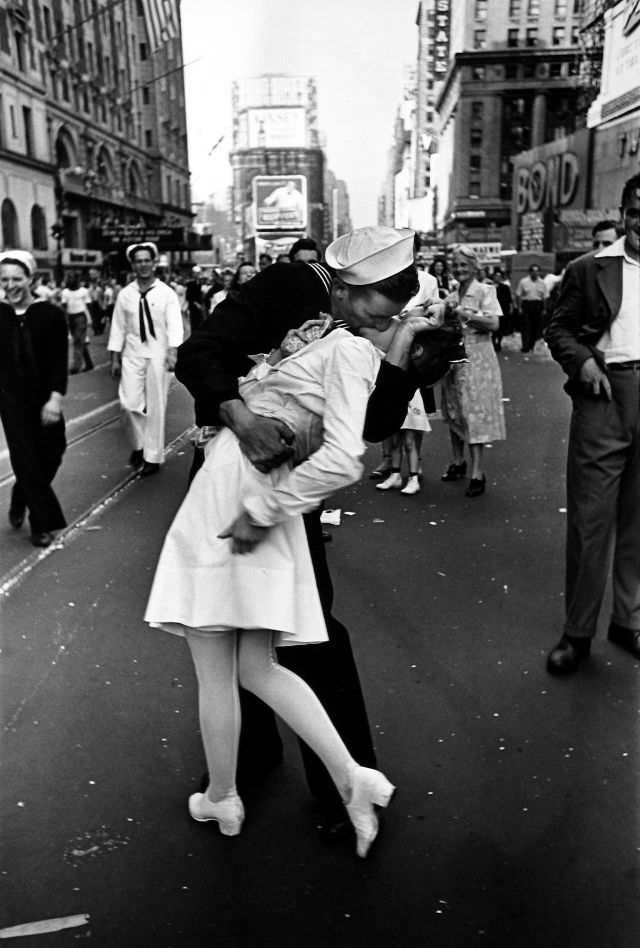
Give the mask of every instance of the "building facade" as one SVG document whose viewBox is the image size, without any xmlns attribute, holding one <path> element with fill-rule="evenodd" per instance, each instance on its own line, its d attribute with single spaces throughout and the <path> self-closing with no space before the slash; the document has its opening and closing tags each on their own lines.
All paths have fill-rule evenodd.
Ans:
<svg viewBox="0 0 640 948">
<path fill-rule="evenodd" d="M 317 91 L 315 82 L 311 77 L 276 74 L 266 74 L 236 81 L 232 86 L 233 146 L 230 156 L 233 178 L 233 218 L 238 230 L 238 245 L 243 256 L 255 259 L 261 253 L 284 253 L 299 236 L 310 236 L 321 246 L 335 230 L 341 232 L 349 218 L 348 193 L 343 181 L 338 183 L 328 169 L 317 117 Z"/>
<path fill-rule="evenodd" d="M 459 0 L 451 6 L 450 65 L 435 107 L 439 113 L 437 174 L 431 180 L 436 191 L 437 225 L 444 242 L 465 241 L 512 246 L 511 218 L 514 155 L 572 133 L 585 125 L 587 108 L 580 76 L 581 66 L 579 34 L 583 16 L 582 0 Z"/>
<path fill-rule="evenodd" d="M 180 256 L 188 250 L 191 213 L 180 30 L 176 7 L 174 36 L 153 49 L 141 0 L 125 0 L 115 3 L 104 0 L 15 0 L 0 7 L 0 198 L 3 248 L 19 246 L 33 251 L 41 268 L 110 264 L 114 269 L 123 265 L 122 247 L 137 237 L 157 238 L 163 250 Z"/>
</svg>

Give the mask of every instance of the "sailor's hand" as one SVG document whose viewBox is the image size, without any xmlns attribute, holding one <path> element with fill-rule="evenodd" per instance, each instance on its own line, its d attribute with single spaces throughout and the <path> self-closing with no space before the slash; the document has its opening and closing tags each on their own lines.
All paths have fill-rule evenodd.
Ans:
<svg viewBox="0 0 640 948">
<path fill-rule="evenodd" d="M 269 528 L 256 525 L 252 523 L 247 513 L 243 512 L 228 528 L 220 533 L 218 537 L 222 539 L 230 538 L 232 542 L 232 553 L 241 555 L 252 552 L 264 539 Z"/>
<path fill-rule="evenodd" d="M 242 451 L 251 463 L 262 473 L 266 473 L 286 462 L 293 454 L 293 433 L 284 422 L 274 418 L 268 418 L 255 414 L 248 409 L 240 399 L 223 403 L 220 407 L 220 416 L 224 423 L 233 430 L 237 437 Z"/>
</svg>

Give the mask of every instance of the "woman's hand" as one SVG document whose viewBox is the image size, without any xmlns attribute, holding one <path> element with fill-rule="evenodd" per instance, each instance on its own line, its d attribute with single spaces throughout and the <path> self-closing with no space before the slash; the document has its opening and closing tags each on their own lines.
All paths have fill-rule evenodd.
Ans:
<svg viewBox="0 0 640 948">
<path fill-rule="evenodd" d="M 265 538 L 269 528 L 256 525 L 252 523 L 247 513 L 243 511 L 229 527 L 217 536 L 222 539 L 229 538 L 232 540 L 232 554 L 244 554 L 252 552 Z"/>
<path fill-rule="evenodd" d="M 60 420 L 62 413 L 61 404 L 62 396 L 56 392 L 52 392 L 48 401 L 42 406 L 40 418 L 43 425 L 51 425 L 56 423 Z"/>
<path fill-rule="evenodd" d="M 433 325 L 429 317 L 417 314 L 413 309 L 406 317 L 400 319 L 394 336 L 389 345 L 385 361 L 402 369 L 407 369 L 409 364 L 409 356 L 416 333 L 424 330 L 433 329 Z"/>
</svg>

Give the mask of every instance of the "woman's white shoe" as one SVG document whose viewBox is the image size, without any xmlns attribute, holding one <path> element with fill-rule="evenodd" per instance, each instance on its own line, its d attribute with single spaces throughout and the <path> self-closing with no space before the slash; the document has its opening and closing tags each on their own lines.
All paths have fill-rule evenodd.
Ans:
<svg viewBox="0 0 640 948">
<path fill-rule="evenodd" d="M 357 855 L 364 858 L 367 854 L 378 833 L 379 828 L 376 807 L 387 807 L 395 793 L 395 788 L 382 773 L 373 769 L 362 767 L 356 765 L 350 774 L 349 785 L 351 791 L 349 800 L 345 805 L 350 820 L 355 830 L 357 839 Z"/>
<path fill-rule="evenodd" d="M 408 480 L 404 488 L 400 492 L 405 495 L 412 495 L 416 494 L 420 492 L 421 488 L 418 475 L 411 475 Z"/>
<path fill-rule="evenodd" d="M 237 794 L 233 794 L 215 803 L 209 800 L 204 793 L 194 793 L 189 797 L 188 806 L 191 817 L 198 822 L 217 821 L 219 825 L 220 833 L 227 836 L 234 836 L 240 833 L 244 817 L 244 809 L 241 799 Z"/>
<path fill-rule="evenodd" d="M 393 472 L 383 481 L 377 484 L 376 485 L 376 489 L 382 490 L 386 490 L 400 488 L 402 485 L 402 478 L 400 474 L 401 473 Z"/>
</svg>

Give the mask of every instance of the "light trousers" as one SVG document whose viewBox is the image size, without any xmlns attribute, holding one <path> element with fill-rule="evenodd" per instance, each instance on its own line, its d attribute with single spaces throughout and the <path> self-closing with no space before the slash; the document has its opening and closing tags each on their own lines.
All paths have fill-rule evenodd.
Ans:
<svg viewBox="0 0 640 948">
<path fill-rule="evenodd" d="M 134 451 L 142 449 L 144 460 L 150 463 L 162 464 L 164 459 L 166 407 L 171 375 L 165 368 L 165 356 L 150 358 L 123 355 L 122 361 L 119 397 L 127 422 Z"/>
</svg>

